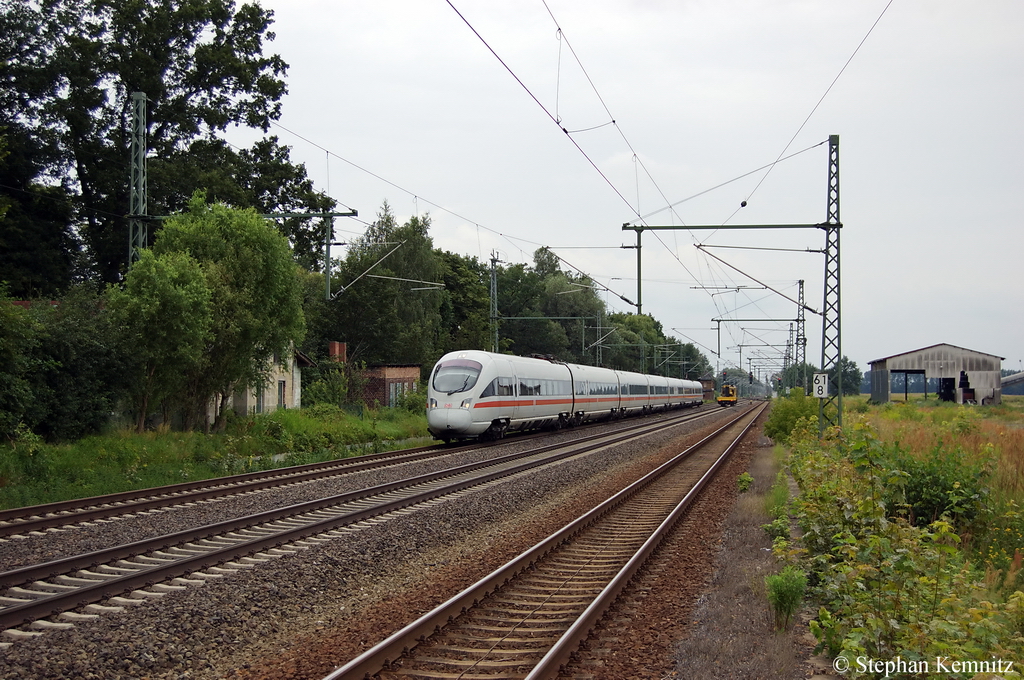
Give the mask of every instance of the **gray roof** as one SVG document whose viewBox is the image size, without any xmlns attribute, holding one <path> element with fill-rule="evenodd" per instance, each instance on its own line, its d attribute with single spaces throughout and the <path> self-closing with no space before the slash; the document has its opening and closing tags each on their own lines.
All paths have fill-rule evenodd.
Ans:
<svg viewBox="0 0 1024 680">
<path fill-rule="evenodd" d="M 941 348 L 946 348 L 960 352 L 975 354 L 998 359 L 1001 361 L 1006 359 L 998 356 L 945 343 L 940 343 L 934 345 L 877 359 L 868 363 L 871 365 L 887 361 L 891 359 L 919 353 L 937 350 Z"/>
</svg>

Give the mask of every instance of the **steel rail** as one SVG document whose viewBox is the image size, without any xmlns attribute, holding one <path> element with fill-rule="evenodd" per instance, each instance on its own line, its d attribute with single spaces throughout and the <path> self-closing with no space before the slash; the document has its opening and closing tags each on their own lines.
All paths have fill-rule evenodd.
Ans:
<svg viewBox="0 0 1024 680">
<path fill-rule="evenodd" d="M 18 508 L 0 510 L 0 522 L 10 522 L 0 526 L 0 537 L 18 534 L 173 505 L 307 481 L 322 477 L 380 467 L 400 462 L 414 461 L 460 451 L 474 446 L 452 447 L 432 446 L 378 453 L 275 469 L 137 490 Z"/>
<path fill-rule="evenodd" d="M 700 449 L 755 410 L 750 408 L 658 468 L 619 492 L 592 510 L 567 525 L 463 591 L 326 676 L 323 680 L 357 680 L 372 676 L 457 616 L 533 565 L 554 549 L 565 543 L 633 496 L 678 462 Z"/>
<path fill-rule="evenodd" d="M 13 627 L 137 589 L 322 533 L 534 468 L 704 417 L 717 411 L 709 411 L 654 423 L 640 423 L 613 433 L 606 433 L 567 443 L 553 444 L 514 454 L 321 499 L 81 555 L 0 573 L 0 587 L 14 587 L 115 562 L 122 565 L 116 568 L 123 572 L 127 561 L 134 573 L 107 577 L 93 584 L 85 584 L 73 591 L 60 593 L 0 609 L 0 629 Z M 385 500 L 375 505 L 289 528 L 246 540 L 232 538 L 233 544 L 225 547 L 200 546 L 195 543 L 255 528 L 274 522 L 397 491 L 430 484 L 460 475 L 472 475 L 461 481 Z M 560 449 L 560 453 L 536 460 L 523 460 Z M 187 556 L 165 553 L 180 546 Z M 144 559 L 158 564 L 139 564 L 132 559 Z M 474 474 L 487 468 L 493 468 L 492 473 Z M 91 571 L 91 578 L 101 577 Z"/>
<path fill-rule="evenodd" d="M 761 406 L 731 444 L 685 496 L 651 536 L 586 610 L 549 651 L 526 677 L 526 680 L 538 680 L 556 677 L 562 667 L 568 663 L 572 654 L 576 651 L 640 569 L 665 538 L 707 484 L 716 474 L 768 405 Z"/>
<path fill-rule="evenodd" d="M 357 472 L 401 463 L 418 461 L 472 449 L 499 445 L 501 441 L 487 442 L 475 441 L 469 444 L 454 446 L 442 444 L 369 454 L 320 462 L 182 483 L 24 507 L 0 510 L 0 538 L 140 512 L 305 482 L 332 476 Z M 538 433 L 516 438 L 521 441 L 547 434 Z"/>
</svg>

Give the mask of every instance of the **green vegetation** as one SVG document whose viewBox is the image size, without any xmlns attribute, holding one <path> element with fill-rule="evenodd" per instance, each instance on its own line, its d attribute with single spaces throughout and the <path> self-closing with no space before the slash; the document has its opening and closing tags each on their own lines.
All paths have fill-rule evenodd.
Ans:
<svg viewBox="0 0 1024 680">
<path fill-rule="evenodd" d="M 790 497 L 788 476 L 785 471 L 779 471 L 772 486 L 766 494 L 764 500 L 766 514 L 774 519 L 761 527 L 774 539 L 787 539 L 790 535 L 789 501 Z"/>
<path fill-rule="evenodd" d="M 181 408 L 186 429 L 192 429 L 205 420 L 207 407 L 214 399 L 219 406 L 214 427 L 222 429 L 231 395 L 240 387 L 262 384 L 270 374 L 272 356 L 282 356 L 301 341 L 305 333 L 300 281 L 287 239 L 253 210 L 238 210 L 207 203 L 205 193 L 197 192 L 189 203 L 188 211 L 167 219 L 153 250 L 157 258 L 193 258 L 199 266 L 193 284 L 209 297 L 207 323 L 200 325 L 201 309 L 174 309 L 181 312 L 172 320 L 189 329 L 188 343 L 200 351 L 179 366 L 180 386 L 172 404 Z M 157 355 L 165 355 L 169 321 L 156 318 L 143 329 L 143 338 L 157 338 Z M 130 272 L 139 267 L 143 260 L 133 264 Z M 149 303 L 148 298 L 139 305 L 145 308 Z"/>
<path fill-rule="evenodd" d="M 737 479 L 738 490 L 740 493 L 744 493 L 748 491 L 753 483 L 754 479 L 748 472 L 743 472 Z"/>
<path fill-rule="evenodd" d="M 793 426 L 789 434 L 789 468 L 801 491 L 790 505 L 802 531 L 800 538 L 776 540 L 776 555 L 806 571 L 820 609 L 811 626 L 821 648 L 833 656 L 917 659 L 949 658 L 983 660 L 993 657 L 1020 662 L 1024 639 L 1024 518 L 1019 510 L 1024 496 L 1024 415 L 1011 404 L 1000 410 L 934 404 L 893 404 L 848 411 L 845 428 L 819 440 L 816 427 Z"/>
<path fill-rule="evenodd" d="M 791 617 L 799 608 L 802 603 L 807 584 L 806 573 L 792 565 L 787 565 L 777 574 L 772 574 L 765 576 L 765 583 L 768 600 L 772 607 L 776 628 L 783 631 L 788 628 Z"/>
<path fill-rule="evenodd" d="M 273 356 L 296 348 L 319 365 L 303 377 L 313 403 L 348 405 L 362 398 L 357 372 L 337 370 L 325 361 L 329 341 L 347 342 L 349 365 L 416 364 L 425 372 L 447 351 L 490 348 L 497 330 L 504 353 L 554 355 L 566 361 L 593 363 L 602 355 L 604 366 L 695 378 L 711 369 L 695 346 L 666 335 L 660 323 L 648 315 L 610 314 L 594 281 L 542 247 L 529 263 L 495 263 L 500 328 L 491 321 L 489 263 L 436 249 L 429 234 L 430 215 L 414 215 L 401 225 L 386 202 L 362 236 L 351 240 L 343 260 L 325 263 L 323 242 L 331 240 L 330 219 L 296 216 L 334 211 L 336 202 L 314 187 L 303 166 L 290 162 L 289 149 L 265 134 L 280 116 L 288 64 L 263 50 L 272 38 L 272 12 L 257 5 L 214 0 L 197 3 L 86 3 L 60 0 L 44 3 L 6 1 L 0 20 L 5 69 L 0 85 L 0 371 L 0 442 L 16 444 L 32 433 L 53 444 L 97 434 L 112 422 L 131 422 L 138 433 L 160 421 L 188 431 L 212 429 L 223 433 L 229 417 L 228 400 L 241 388 L 263 384 Z M 146 96 L 147 210 L 165 218 L 147 220 L 149 254 L 128 262 L 133 94 Z M 247 148 L 231 147 L 217 136 L 234 125 L 265 133 Z M 324 295 L 326 264 L 331 264 L 330 297 Z M 259 215 L 284 213 L 292 216 L 268 221 Z"/>
<path fill-rule="evenodd" d="M 806 396 L 802 388 L 795 387 L 790 390 L 790 396 L 774 400 L 771 411 L 764 427 L 765 435 L 781 443 L 785 443 L 798 424 L 805 428 L 813 421 L 817 428 L 818 400 Z"/>
<path fill-rule="evenodd" d="M 365 410 L 361 416 L 349 414 L 336 406 L 320 405 L 305 409 L 286 410 L 245 418 L 231 417 L 224 434 L 210 435 L 194 432 L 162 431 L 139 433 L 126 429 L 108 434 L 84 437 L 71 444 L 48 444 L 23 426 L 13 436 L 10 444 L 0 448 L 0 507 L 9 508 L 124 491 L 332 459 L 397 448 L 400 442 L 420 437 L 425 444 L 430 440 L 422 410 L 414 413 L 407 408 Z"/>
</svg>

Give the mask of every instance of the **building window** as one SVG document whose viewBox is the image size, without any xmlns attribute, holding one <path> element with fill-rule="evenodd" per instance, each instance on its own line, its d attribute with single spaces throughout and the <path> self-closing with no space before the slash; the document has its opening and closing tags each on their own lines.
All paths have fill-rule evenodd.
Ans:
<svg viewBox="0 0 1024 680">
<path fill-rule="evenodd" d="M 262 387 L 259 387 L 256 392 L 256 398 L 254 410 L 256 414 L 264 413 L 264 391 Z"/>
<path fill-rule="evenodd" d="M 286 408 L 286 381 L 282 380 L 278 380 L 278 408 Z"/>
</svg>

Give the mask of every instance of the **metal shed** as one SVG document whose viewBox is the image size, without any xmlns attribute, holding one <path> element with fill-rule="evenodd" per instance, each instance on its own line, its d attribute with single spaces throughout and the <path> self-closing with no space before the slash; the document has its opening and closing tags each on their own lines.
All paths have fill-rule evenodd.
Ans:
<svg viewBox="0 0 1024 680">
<path fill-rule="evenodd" d="M 870 362 L 871 378 L 871 400 L 875 402 L 886 402 L 891 400 L 890 386 L 892 373 L 915 374 L 925 375 L 926 391 L 928 378 L 937 378 L 939 383 L 939 398 L 960 403 L 999 404 L 1001 399 L 1001 357 L 947 344 L 938 344 L 928 347 L 880 359 Z"/>
</svg>

